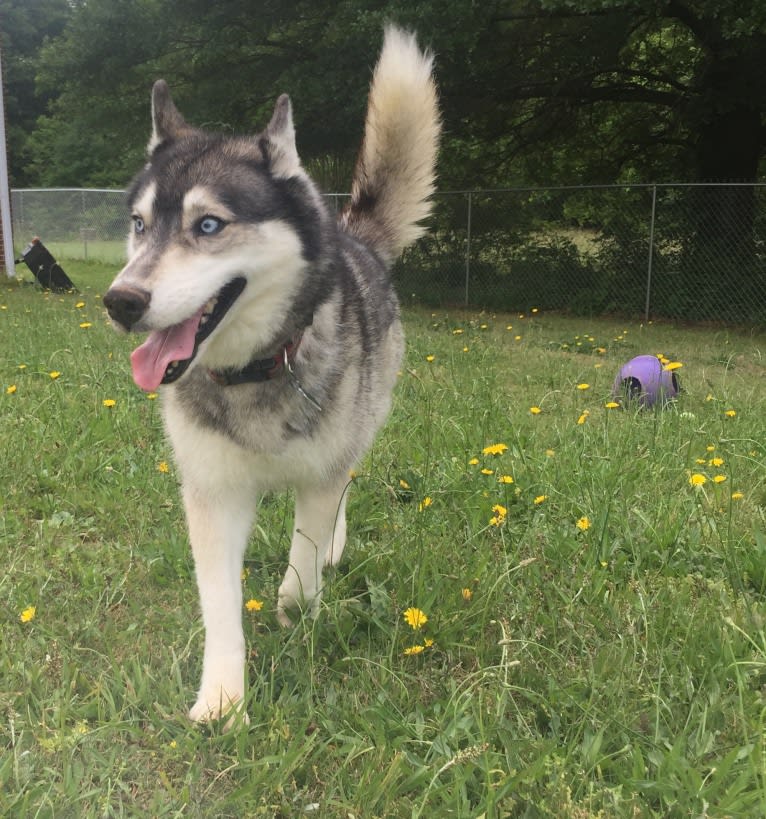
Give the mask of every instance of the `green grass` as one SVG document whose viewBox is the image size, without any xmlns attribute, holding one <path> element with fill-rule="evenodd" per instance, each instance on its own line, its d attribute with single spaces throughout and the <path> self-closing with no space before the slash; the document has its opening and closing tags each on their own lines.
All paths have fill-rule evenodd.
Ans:
<svg viewBox="0 0 766 819">
<path fill-rule="evenodd" d="M 79 269 L 82 258 L 94 263 L 98 262 L 113 265 L 118 269 L 126 262 L 126 240 L 108 240 L 64 241 L 46 238 L 44 243 L 46 247 L 67 272 L 70 267 Z M 18 265 L 20 274 L 29 277 L 29 270 L 22 264 Z M 16 257 L 20 257 L 25 245 L 21 244 L 15 248 Z M 79 282 L 74 283 L 79 286 Z"/>
<path fill-rule="evenodd" d="M 766 338 L 763 334 L 554 317 L 407 312 L 408 350 L 391 419 L 355 479 L 349 507 L 350 541 L 343 564 L 329 578 L 320 618 L 284 631 L 276 625 L 275 600 L 292 528 L 289 498 L 265 498 L 246 563 L 245 597 L 265 601 L 261 612 L 244 612 L 250 649 L 249 728 L 228 733 L 190 725 L 185 717 L 200 669 L 201 625 L 172 457 L 162 435 L 159 406 L 132 386 L 127 359 L 135 340 L 115 335 L 107 325 L 99 298 L 114 270 L 72 261 L 65 268 L 82 292 L 48 296 L 32 285 L 4 285 L 0 291 L 1 482 L 0 671 L 0 816 L 255 817 L 753 817 L 766 815 L 766 469 Z M 666 411 L 632 412 L 604 408 L 619 364 L 644 351 L 682 361 L 683 396 Z M 415 632 L 401 615 L 411 605 L 428 614 L 426 626 Z M 507 510 L 502 526 L 490 525 L 497 503 Z M 505 443 L 503 454 L 482 455 L 484 446 Z M 690 473 L 706 475 L 705 485 L 691 487 Z M 19 619 L 29 605 L 37 608 L 33 620 Z M 416 655 L 404 651 L 434 641 Z"/>
</svg>

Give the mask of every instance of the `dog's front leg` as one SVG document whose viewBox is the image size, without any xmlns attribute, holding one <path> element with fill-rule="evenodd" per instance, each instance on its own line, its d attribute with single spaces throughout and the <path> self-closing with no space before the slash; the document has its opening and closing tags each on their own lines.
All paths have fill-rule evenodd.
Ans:
<svg viewBox="0 0 766 819">
<path fill-rule="evenodd" d="M 335 565 L 339 561 L 345 544 L 346 534 L 345 514 L 347 481 L 345 478 L 330 485 L 319 487 L 296 487 L 295 521 L 288 568 L 279 590 L 278 601 L 278 618 L 281 624 L 286 626 L 292 623 L 288 610 L 305 608 L 312 614 L 316 615 L 321 600 L 322 570 L 326 562 Z"/>
<path fill-rule="evenodd" d="M 245 691 L 245 643 L 242 625 L 242 595 L 241 574 L 244 554 L 254 515 L 254 497 L 236 493 L 224 496 L 185 486 L 184 499 L 205 631 L 203 666 L 198 698 L 188 714 L 195 722 L 217 719 L 233 708 L 242 707 Z"/>
</svg>

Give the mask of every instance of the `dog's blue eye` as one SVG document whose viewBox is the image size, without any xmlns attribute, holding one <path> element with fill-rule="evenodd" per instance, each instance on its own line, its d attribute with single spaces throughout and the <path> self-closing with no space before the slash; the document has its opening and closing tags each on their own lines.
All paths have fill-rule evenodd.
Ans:
<svg viewBox="0 0 766 819">
<path fill-rule="evenodd" d="M 133 216 L 134 228 L 134 232 L 137 234 L 143 234 L 145 230 L 145 224 L 142 218 L 137 216 Z"/>
<path fill-rule="evenodd" d="M 200 220 L 197 227 L 199 233 L 208 236 L 216 234 L 224 227 L 225 223 L 221 220 L 212 216 L 206 216 Z"/>
</svg>

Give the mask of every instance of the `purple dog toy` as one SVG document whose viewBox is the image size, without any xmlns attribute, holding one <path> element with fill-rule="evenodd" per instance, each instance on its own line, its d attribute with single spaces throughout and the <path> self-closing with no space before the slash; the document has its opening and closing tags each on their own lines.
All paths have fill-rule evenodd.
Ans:
<svg viewBox="0 0 766 819">
<path fill-rule="evenodd" d="M 659 359 L 651 355 L 641 355 L 632 359 L 621 368 L 614 382 L 613 395 L 617 401 L 621 399 L 626 404 L 637 400 L 641 407 L 647 408 L 655 405 L 664 406 L 677 397 L 680 390 L 679 382 L 674 372 L 665 370 Z"/>
</svg>

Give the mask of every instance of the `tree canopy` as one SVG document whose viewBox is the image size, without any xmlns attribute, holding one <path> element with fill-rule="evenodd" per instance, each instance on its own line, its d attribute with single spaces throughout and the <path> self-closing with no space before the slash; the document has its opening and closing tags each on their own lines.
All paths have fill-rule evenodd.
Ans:
<svg viewBox="0 0 766 819">
<path fill-rule="evenodd" d="M 181 111 L 195 124 L 239 132 L 258 131 L 268 119 L 272 103 L 283 90 L 292 95 L 301 154 L 325 170 L 331 188 L 345 184 L 329 172 L 347 167 L 359 143 L 368 80 L 387 19 L 417 30 L 421 42 L 434 50 L 446 131 L 440 169 L 442 188 L 636 181 L 739 181 L 756 179 L 764 152 L 764 114 L 766 107 L 766 0 L 743 4 L 730 0 L 439 0 L 377 2 L 373 0 L 162 0 L 3 0 L 2 37 L 12 184 L 123 186 L 141 163 L 149 129 L 149 89 L 154 78 L 167 78 Z"/>
</svg>

